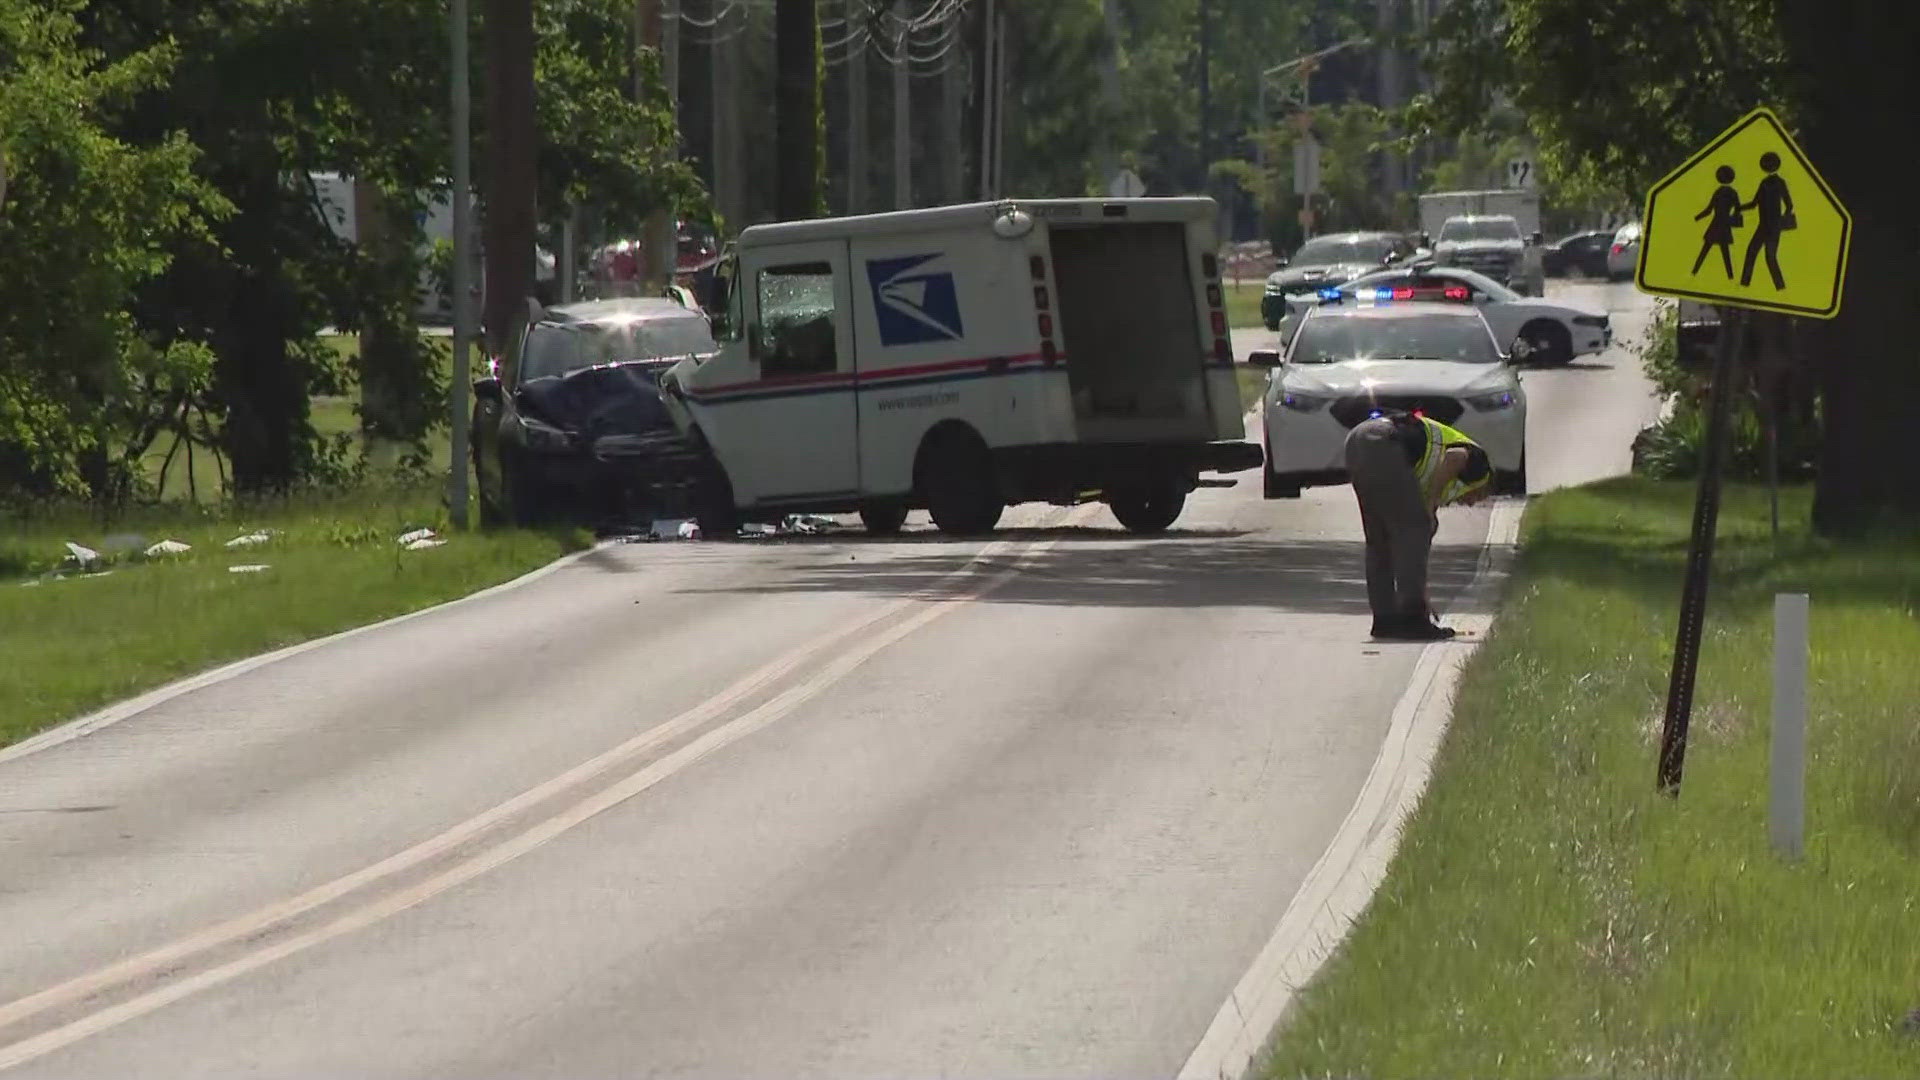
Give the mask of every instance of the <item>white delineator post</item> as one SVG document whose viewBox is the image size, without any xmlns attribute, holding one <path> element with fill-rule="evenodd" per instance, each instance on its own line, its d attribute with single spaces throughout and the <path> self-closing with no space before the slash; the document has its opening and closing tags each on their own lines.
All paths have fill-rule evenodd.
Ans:
<svg viewBox="0 0 1920 1080">
<path fill-rule="evenodd" d="M 1805 594 L 1777 594 L 1775 600 L 1773 689 L 1769 819 L 1771 844 L 1777 853 L 1790 860 L 1802 857 L 1804 846 L 1805 755 L 1809 637 L 1808 631 L 1809 597 Z"/>
</svg>

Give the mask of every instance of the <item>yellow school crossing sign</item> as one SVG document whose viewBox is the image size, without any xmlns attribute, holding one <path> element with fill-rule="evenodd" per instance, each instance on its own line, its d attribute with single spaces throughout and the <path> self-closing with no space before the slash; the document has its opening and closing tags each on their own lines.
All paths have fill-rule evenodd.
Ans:
<svg viewBox="0 0 1920 1080">
<path fill-rule="evenodd" d="M 1851 217 L 1769 109 L 1759 108 L 1748 114 L 1654 186 L 1646 198 L 1636 282 L 1644 292 L 1791 314 L 1832 318 L 1840 309 L 1851 228 Z"/>
</svg>

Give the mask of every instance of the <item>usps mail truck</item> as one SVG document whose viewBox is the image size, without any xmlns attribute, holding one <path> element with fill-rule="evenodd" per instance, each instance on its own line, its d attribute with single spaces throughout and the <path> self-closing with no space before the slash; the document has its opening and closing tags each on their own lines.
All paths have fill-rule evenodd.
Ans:
<svg viewBox="0 0 1920 1080">
<path fill-rule="evenodd" d="M 1094 200 L 1016 200 L 754 226 L 744 230 L 717 270 L 711 311 L 720 348 L 715 356 L 683 360 L 661 379 L 669 408 L 710 469 L 700 515 L 708 532 L 793 511 L 858 512 L 871 532 L 895 532 L 912 508 L 926 508 L 940 530 L 967 535 L 992 530 L 1009 504 L 1038 501 L 1067 505 L 1099 498 L 1130 531 L 1157 532 L 1172 524 L 1202 475 L 1260 468 L 1261 449 L 1246 441 L 1216 256 L 1214 201 L 1201 197 Z"/>
</svg>

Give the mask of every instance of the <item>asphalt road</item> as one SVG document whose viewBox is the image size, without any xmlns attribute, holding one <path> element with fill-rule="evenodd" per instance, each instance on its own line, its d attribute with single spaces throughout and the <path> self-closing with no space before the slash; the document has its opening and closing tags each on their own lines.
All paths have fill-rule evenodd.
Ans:
<svg viewBox="0 0 1920 1080">
<path fill-rule="evenodd" d="M 1344 489 L 1265 503 L 1253 480 L 1197 493 L 1172 536 L 1133 540 L 1100 509 L 1023 508 L 995 543 L 945 541 L 923 531 L 883 543 L 852 534 L 733 544 L 658 543 L 604 547 L 530 584 L 327 645 L 177 698 L 86 736 L 0 762 L 0 1063 L 22 1076 L 1159 1076 L 1178 1069 L 1338 825 L 1366 773 L 1420 648 L 1368 643 L 1355 512 Z M 1624 468 L 1626 442 L 1653 410 L 1631 357 L 1621 350 L 1571 369 L 1529 374 L 1535 487 L 1577 482 Z M 1435 564 L 1439 596 L 1451 597 L 1470 576 L 1487 527 L 1486 509 L 1446 511 Z M 1612 307 L 1629 337 L 1646 307 L 1627 287 L 1573 286 Z"/>
</svg>

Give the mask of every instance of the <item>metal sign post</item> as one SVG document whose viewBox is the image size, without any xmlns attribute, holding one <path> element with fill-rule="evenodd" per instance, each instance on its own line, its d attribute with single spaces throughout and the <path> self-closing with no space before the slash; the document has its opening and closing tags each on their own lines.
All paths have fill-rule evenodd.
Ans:
<svg viewBox="0 0 1920 1080">
<path fill-rule="evenodd" d="M 1677 796 L 1683 770 L 1689 722 L 1699 656 L 1721 491 L 1721 462 L 1727 435 L 1741 350 L 1745 346 L 1746 319 L 1732 309 L 1722 308 L 1719 340 L 1711 378 L 1708 422 L 1702 456 L 1671 676 L 1662 729 L 1657 784 L 1664 793 Z"/>
<path fill-rule="evenodd" d="M 1832 319 L 1840 311 L 1852 218 L 1770 109 L 1756 108 L 1662 179 L 1647 194 L 1635 281 L 1642 292 L 1716 304 L 1722 312 L 1710 388 L 1709 413 L 1659 755 L 1657 783 L 1661 792 L 1676 797 L 1682 779 L 1720 498 L 1720 474 L 1748 326 L 1739 308 Z"/>
</svg>

